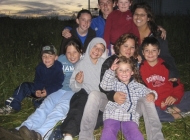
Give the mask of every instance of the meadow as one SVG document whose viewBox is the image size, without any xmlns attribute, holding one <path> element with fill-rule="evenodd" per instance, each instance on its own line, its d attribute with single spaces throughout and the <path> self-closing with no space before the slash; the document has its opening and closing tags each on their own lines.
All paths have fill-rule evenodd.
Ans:
<svg viewBox="0 0 190 140">
<path fill-rule="evenodd" d="M 58 50 L 61 43 L 61 32 L 64 26 L 71 26 L 74 24 L 74 20 L 61 21 L 55 17 L 50 19 L 46 18 L 38 18 L 16 19 L 12 19 L 8 17 L 0 18 L 0 107 L 4 106 L 4 101 L 11 96 L 15 88 L 21 83 L 25 81 L 33 81 L 35 67 L 41 60 L 40 53 L 41 47 L 47 44 L 51 44 L 55 45 Z M 190 90 L 190 23 L 190 16 L 184 16 L 174 15 L 172 16 L 161 16 L 157 17 L 156 22 L 165 28 L 167 32 L 167 39 L 169 43 L 170 52 L 175 59 L 178 68 L 180 73 L 181 80 L 184 84 L 186 90 Z M 190 140 L 190 117 L 189 117 L 170 123 L 163 123 L 163 128 L 162 130 L 166 140 Z M 32 107 L 31 99 L 27 98 L 22 103 L 22 109 L 20 112 L 16 113 L 10 115 L 0 116 L 0 126 L 7 128 L 12 128 L 17 126 L 21 124 L 34 110 L 33 105 Z M 143 118 L 141 118 L 140 122 L 140 129 L 144 135 L 146 140 L 146 135 L 144 125 Z M 101 133 L 101 128 L 94 132 L 97 140 L 99 140 Z M 119 140 L 123 140 L 121 133 L 117 135 Z"/>
</svg>

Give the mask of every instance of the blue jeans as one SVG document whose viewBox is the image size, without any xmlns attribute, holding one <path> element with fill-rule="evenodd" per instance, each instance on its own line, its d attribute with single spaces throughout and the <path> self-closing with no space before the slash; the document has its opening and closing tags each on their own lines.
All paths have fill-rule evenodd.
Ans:
<svg viewBox="0 0 190 140">
<path fill-rule="evenodd" d="M 184 94 L 184 95 L 181 100 L 179 104 L 173 105 L 175 106 L 181 110 L 181 112 L 185 112 L 190 111 L 190 91 L 186 91 Z M 165 112 L 165 110 L 162 110 L 158 107 L 156 107 L 156 109 L 158 113 L 159 118 L 161 122 L 173 122 L 175 120 L 173 116 L 170 114 Z"/>
<path fill-rule="evenodd" d="M 35 112 L 29 116 L 27 120 L 22 123 L 20 127 L 16 128 L 18 129 L 22 126 L 26 126 L 28 129 L 33 130 L 41 134 L 42 138 L 43 136 L 45 140 L 49 138 L 49 134 L 48 132 L 56 125 L 58 121 L 65 119 L 69 109 L 69 106 L 70 100 L 74 93 L 71 91 L 66 91 L 61 89 L 49 95 L 43 102 L 40 106 L 41 107 L 37 108 Z"/>
<path fill-rule="evenodd" d="M 119 122 L 121 121 L 110 119 L 108 119 L 104 121 L 104 126 L 102 132 L 101 139 L 99 140 L 117 140 L 117 135 L 119 130 L 121 129 L 122 134 L 124 135 L 125 139 L 130 140 L 144 140 L 144 139 L 142 134 L 138 128 L 138 126 L 135 122 L 131 121 Z"/>
</svg>

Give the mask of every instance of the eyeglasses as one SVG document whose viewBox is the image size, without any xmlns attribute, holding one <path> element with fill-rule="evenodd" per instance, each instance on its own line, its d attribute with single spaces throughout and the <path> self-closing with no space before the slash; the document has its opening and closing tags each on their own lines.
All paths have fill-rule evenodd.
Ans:
<svg viewBox="0 0 190 140">
<path fill-rule="evenodd" d="M 135 13 L 134 16 L 139 17 L 144 17 L 148 14 L 139 14 Z"/>
</svg>

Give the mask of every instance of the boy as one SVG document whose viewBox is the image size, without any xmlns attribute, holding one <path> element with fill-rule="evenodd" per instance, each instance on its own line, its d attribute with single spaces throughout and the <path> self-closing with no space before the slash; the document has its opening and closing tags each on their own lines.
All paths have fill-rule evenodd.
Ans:
<svg viewBox="0 0 190 140">
<path fill-rule="evenodd" d="M 27 82 L 21 83 L 19 87 L 14 91 L 13 96 L 6 100 L 5 103 L 6 106 L 0 109 L 0 114 L 9 114 L 14 111 L 19 111 L 21 108 L 21 104 L 22 100 L 26 97 L 32 97 L 36 99 L 33 102 L 34 106 L 37 108 L 42 102 L 45 97 L 54 92 L 62 88 L 62 84 L 64 79 L 64 75 L 62 69 L 62 64 L 58 61 L 57 60 L 58 56 L 57 55 L 57 51 L 54 46 L 50 45 L 51 46 L 44 46 L 41 53 L 42 55 L 42 62 L 40 62 L 36 68 L 34 82 Z"/>
<path fill-rule="evenodd" d="M 71 33 L 71 36 L 79 40 L 82 45 L 82 50 L 85 54 L 85 52 L 90 41 L 95 37 L 96 37 L 96 34 L 94 30 L 90 28 L 90 26 L 92 18 L 91 12 L 88 10 L 84 9 L 80 11 L 79 11 L 77 15 L 76 22 L 78 25 L 72 29 L 70 33 Z M 63 51 L 64 53 L 65 43 L 67 42 L 67 38 L 64 37 L 62 41 L 60 53 L 61 55 Z"/>
<path fill-rule="evenodd" d="M 145 58 L 145 61 L 141 64 L 140 68 L 140 72 L 143 80 L 147 86 L 149 88 L 156 91 L 158 94 L 158 98 L 155 102 L 156 107 L 160 121 L 165 122 L 170 122 L 175 120 L 173 119 L 178 119 L 190 115 L 190 103 L 190 92 L 184 94 L 184 91 L 183 84 L 181 84 L 179 79 L 177 80 L 169 80 L 169 71 L 171 70 L 169 66 L 163 59 L 157 57 L 160 53 L 160 50 L 159 43 L 157 39 L 153 37 L 147 37 L 143 40 L 142 47 L 142 52 Z"/>
</svg>

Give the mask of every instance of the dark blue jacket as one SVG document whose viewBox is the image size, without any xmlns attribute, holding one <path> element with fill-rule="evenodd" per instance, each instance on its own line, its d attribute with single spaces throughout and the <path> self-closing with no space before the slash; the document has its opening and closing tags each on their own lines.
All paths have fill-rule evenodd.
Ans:
<svg viewBox="0 0 190 140">
<path fill-rule="evenodd" d="M 39 64 L 36 68 L 35 76 L 34 81 L 34 85 L 35 91 L 37 90 L 41 90 L 45 89 L 47 93 L 47 96 L 52 93 L 62 88 L 63 85 L 62 84 L 64 80 L 64 75 L 62 69 L 63 66 L 62 65 L 59 61 L 56 60 L 53 65 L 49 68 L 47 68 L 41 61 Z"/>
</svg>

